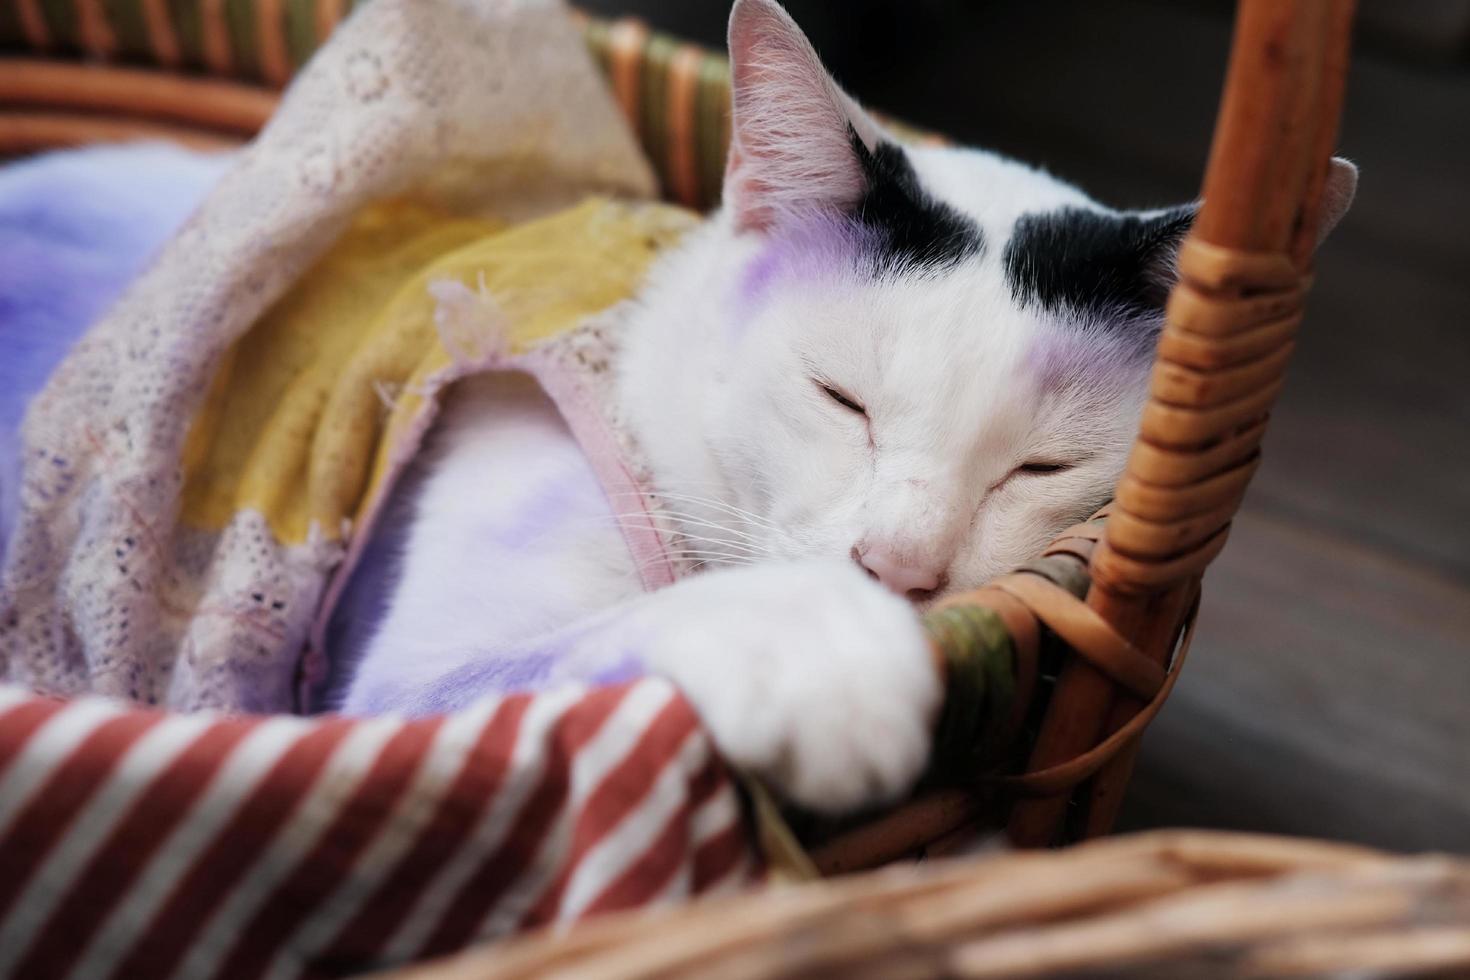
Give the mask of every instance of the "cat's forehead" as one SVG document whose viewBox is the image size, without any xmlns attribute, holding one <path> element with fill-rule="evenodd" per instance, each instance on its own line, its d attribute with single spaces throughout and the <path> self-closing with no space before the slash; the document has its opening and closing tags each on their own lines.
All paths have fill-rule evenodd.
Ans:
<svg viewBox="0 0 1470 980">
<path fill-rule="evenodd" d="M 1033 167 L 984 151 L 930 148 L 907 151 L 924 191 L 974 223 L 988 241 L 999 244 L 987 257 L 1001 263 L 1014 300 L 1022 306 L 1038 305 L 1068 320 L 1106 326 L 1108 321 L 1134 342 L 1151 341 L 1150 323 L 1161 309 L 1164 292 L 1172 276 L 1173 250 L 1194 220 L 1195 205 L 1140 212 L 1120 212 L 1098 205 L 1077 188 Z"/>
<path fill-rule="evenodd" d="M 1102 211 L 1101 207 L 1078 188 L 1032 166 L 985 150 L 943 147 L 916 147 L 905 150 L 920 184 L 928 194 L 957 210 L 975 223 L 990 240 L 1004 245 L 1022 216 L 1078 208 Z"/>
<path fill-rule="evenodd" d="M 776 313 L 776 334 L 794 338 L 798 348 L 834 371 L 863 372 L 892 389 L 928 390 L 939 396 L 926 401 L 964 401 L 977 411 L 1001 396 L 1015 400 L 1026 389 L 1037 389 L 1037 398 L 1063 388 L 1086 391 L 1104 387 L 1088 375 L 1130 368 L 1152 331 L 1130 321 L 1127 297 L 1114 288 L 1141 278 L 1140 268 L 1124 269 L 1105 241 L 1132 219 L 1098 206 L 1079 190 L 1029 166 L 983 151 L 929 148 L 904 150 L 884 143 L 863 158 L 870 190 L 853 212 L 816 211 L 796 214 L 770 232 L 745 268 L 741 281 L 742 308 Z"/>
<path fill-rule="evenodd" d="M 889 429 L 918 444 L 1019 439 L 1039 427 L 1068 426 L 1073 416 L 1086 417 L 1114 406 L 1120 392 L 1139 380 L 1143 362 L 1108 330 L 1059 319 L 1038 306 L 1016 303 L 1000 262 L 976 262 L 917 274 L 867 277 L 852 274 L 793 279 L 774 291 L 765 314 L 771 318 L 759 333 L 795 356 L 795 365 L 843 388 L 871 406 Z"/>
<path fill-rule="evenodd" d="M 1051 331 L 1045 312 L 1016 305 L 998 264 L 974 262 L 943 269 L 871 277 L 859 275 L 793 281 L 773 306 L 780 323 L 776 333 L 792 338 L 797 353 L 816 367 L 833 373 L 832 380 L 860 386 L 866 397 L 940 412 L 962 408 L 968 413 L 993 411 L 992 403 L 1023 398 L 1043 376 L 1039 368 L 1056 360 L 1044 353 Z"/>
</svg>

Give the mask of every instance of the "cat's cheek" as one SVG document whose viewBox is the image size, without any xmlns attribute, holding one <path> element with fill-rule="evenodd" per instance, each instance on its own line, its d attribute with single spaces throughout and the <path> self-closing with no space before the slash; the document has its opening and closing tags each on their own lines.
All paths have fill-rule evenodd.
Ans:
<svg viewBox="0 0 1470 980">
<path fill-rule="evenodd" d="M 1110 489 L 1099 489 L 1099 482 L 1085 473 L 1025 477 L 998 488 L 988 497 L 973 539 L 974 552 L 968 563 L 971 571 L 967 578 L 985 581 L 1010 571 L 1041 553 L 1059 533 L 1088 516 L 1110 496 Z"/>
<path fill-rule="evenodd" d="M 1029 546 L 1031 536 L 1020 527 L 1024 501 L 1004 488 L 997 488 L 988 493 L 977 510 L 973 523 L 952 565 L 950 587 L 953 592 L 976 588 L 997 577 L 1013 570 L 1021 563 L 1036 556 L 1040 550 Z"/>
</svg>

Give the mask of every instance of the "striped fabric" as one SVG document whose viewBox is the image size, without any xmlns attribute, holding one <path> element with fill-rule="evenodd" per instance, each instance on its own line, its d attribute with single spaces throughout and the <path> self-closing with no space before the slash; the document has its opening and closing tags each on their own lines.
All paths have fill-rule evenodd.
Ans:
<svg viewBox="0 0 1470 980">
<path fill-rule="evenodd" d="M 687 703 L 662 679 L 645 679 L 626 685 L 494 698 L 458 714 L 424 720 L 209 716 L 154 713 L 96 699 L 55 701 L 0 687 L 0 977 L 334 977 L 432 956 L 537 925 L 739 887 L 759 873 L 734 788 Z"/>
</svg>

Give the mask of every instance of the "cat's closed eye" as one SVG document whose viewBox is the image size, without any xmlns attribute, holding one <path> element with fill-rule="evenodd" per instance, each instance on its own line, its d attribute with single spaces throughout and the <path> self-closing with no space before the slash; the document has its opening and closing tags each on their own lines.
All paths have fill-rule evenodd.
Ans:
<svg viewBox="0 0 1470 980">
<path fill-rule="evenodd" d="M 863 416 L 867 415 L 866 409 L 862 405 L 839 389 L 825 382 L 819 380 L 815 382 L 829 398 L 846 409 Z"/>
<path fill-rule="evenodd" d="M 1012 474 L 1019 474 L 1042 475 L 1063 472 L 1072 468 L 1072 464 L 1060 462 L 1031 461 L 1017 467 Z"/>
<path fill-rule="evenodd" d="M 999 480 L 990 486 L 992 490 L 1006 486 L 1015 485 L 1018 480 L 1033 479 L 1061 473 L 1072 470 L 1077 463 L 1039 460 L 1032 460 L 1015 467 Z"/>
</svg>

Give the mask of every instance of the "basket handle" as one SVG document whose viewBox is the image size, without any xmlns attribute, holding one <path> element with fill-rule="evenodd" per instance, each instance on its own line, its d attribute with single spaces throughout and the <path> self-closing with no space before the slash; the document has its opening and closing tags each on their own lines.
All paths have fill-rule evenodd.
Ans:
<svg viewBox="0 0 1470 980">
<path fill-rule="evenodd" d="M 1155 365 L 1150 397 L 1102 545 L 1093 562 L 1095 607 L 1114 623 L 1154 596 L 1201 572 L 1217 552 L 1256 465 L 1264 423 L 1282 381 L 1308 285 L 1308 272 L 1343 95 L 1353 0 L 1246 0 L 1239 4 L 1235 39 L 1205 182 L 1203 206 L 1179 257 L 1180 280 L 1172 292 Z"/>
<path fill-rule="evenodd" d="M 1279 389 L 1301 315 L 1331 153 L 1336 140 L 1349 53 L 1353 0 L 1240 0 L 1222 102 L 1204 183 L 1203 207 L 1180 253 L 1180 279 L 1170 295 L 1147 406 L 1103 536 L 1092 558 L 1088 604 L 1125 639 L 1162 660 L 1172 651 L 1182 597 L 1221 549 L 1257 462 L 1266 420 Z M 1117 692 L 1112 681 L 1079 657 L 1063 669 L 1028 767 L 1042 770 L 1083 752 L 1135 715 L 1142 704 Z M 1087 834 L 1110 829 L 1137 745 L 1112 759 L 1093 780 Z M 1010 834 L 1019 844 L 1049 843 L 1065 814 L 1068 798 L 1060 796 L 1018 802 L 1011 819 Z"/>
</svg>

